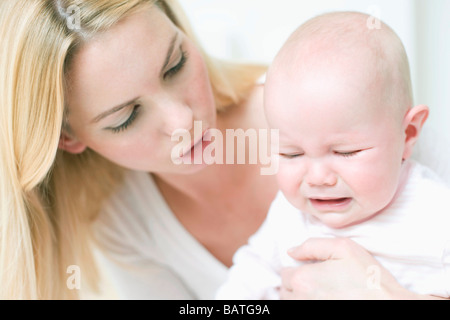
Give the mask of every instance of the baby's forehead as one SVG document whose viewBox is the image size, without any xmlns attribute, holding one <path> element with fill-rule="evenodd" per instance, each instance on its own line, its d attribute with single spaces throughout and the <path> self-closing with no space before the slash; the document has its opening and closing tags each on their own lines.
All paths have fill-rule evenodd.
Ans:
<svg viewBox="0 0 450 320">
<path fill-rule="evenodd" d="M 367 21 L 370 17 L 364 14 L 348 12 L 337 12 L 335 13 L 325 14 L 312 19 L 303 24 L 293 32 L 286 43 L 287 44 L 299 41 L 304 41 L 312 38 L 316 41 L 322 42 L 319 39 L 335 44 L 351 43 L 356 44 L 362 41 L 369 45 L 370 40 L 377 37 L 388 36 L 391 30 L 387 25 L 381 24 L 380 28 L 371 28 L 367 25 Z"/>
<path fill-rule="evenodd" d="M 331 76 L 337 77 L 343 82 L 354 84 L 355 89 L 364 90 L 367 96 L 378 95 L 384 100 L 392 99 L 396 101 L 390 105 L 398 105 L 400 109 L 412 105 L 412 97 L 408 61 L 401 41 L 395 33 L 386 25 L 381 23 L 381 29 L 369 29 L 367 23 L 368 15 L 357 13 L 333 13 L 314 18 L 297 29 L 291 36 L 279 53 L 274 61 L 268 76 L 268 90 L 271 90 L 271 78 L 277 78 L 279 83 L 290 81 L 290 86 L 294 85 L 299 81 L 310 81 L 315 78 L 319 81 Z"/>
<path fill-rule="evenodd" d="M 392 82 L 389 76 L 389 66 L 383 61 L 379 61 L 374 53 L 370 49 L 364 48 L 334 48 L 327 43 L 323 44 L 315 42 L 309 47 L 304 47 L 300 49 L 292 48 L 286 51 L 286 55 L 283 58 L 279 59 L 274 71 L 269 77 L 268 90 L 271 90 L 271 78 L 277 78 L 275 82 L 282 86 L 287 85 L 293 90 L 304 88 L 311 90 L 321 90 L 324 95 L 344 93 L 356 95 L 359 94 L 368 97 L 373 95 L 380 96 L 386 91 L 385 86 Z"/>
<path fill-rule="evenodd" d="M 281 51 L 280 56 L 282 62 L 292 61 L 301 66 L 311 62 L 320 63 L 343 63 L 351 61 L 355 64 L 358 62 L 363 66 L 371 66 L 382 61 L 388 61 L 393 52 L 390 48 L 391 43 L 387 37 L 383 37 L 383 32 L 373 31 L 367 29 L 359 23 L 353 25 L 354 21 L 350 21 L 346 24 L 342 22 L 338 24 L 334 23 L 327 24 L 326 21 L 321 21 L 318 25 L 302 27 L 295 33 L 290 38 Z"/>
<path fill-rule="evenodd" d="M 395 60 L 399 58 L 399 52 L 403 48 L 400 40 L 390 27 L 383 23 L 380 24 L 380 28 L 370 28 L 367 22 L 370 17 L 362 13 L 348 12 L 337 12 L 320 16 L 312 19 L 300 26 L 289 38 L 281 50 L 274 63 L 278 60 L 288 60 L 299 56 L 298 62 L 301 63 L 305 58 L 318 57 L 324 61 L 339 59 L 352 59 L 361 55 L 365 56 L 366 65 L 375 63 L 381 61 L 394 63 Z"/>
</svg>

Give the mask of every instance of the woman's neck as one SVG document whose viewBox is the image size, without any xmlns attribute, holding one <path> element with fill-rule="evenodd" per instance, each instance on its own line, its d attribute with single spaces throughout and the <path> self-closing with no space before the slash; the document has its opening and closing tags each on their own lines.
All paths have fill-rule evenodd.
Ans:
<svg viewBox="0 0 450 320">
<path fill-rule="evenodd" d="M 227 266 L 231 265 L 232 256 L 239 247 L 246 243 L 250 235 L 257 231 L 267 214 L 270 204 L 278 190 L 275 175 L 265 176 L 261 174 L 261 165 L 257 164 L 230 164 L 224 160 L 224 164 L 215 164 L 205 167 L 193 174 L 188 175 L 160 174 L 155 175 L 155 181 L 167 203 L 180 222 L 202 245 Z M 253 97 L 249 98 L 249 105 L 237 106 L 230 111 L 217 116 L 217 129 L 226 137 L 226 129 L 258 130 L 267 128 L 262 107 L 262 88 L 257 88 Z"/>
</svg>

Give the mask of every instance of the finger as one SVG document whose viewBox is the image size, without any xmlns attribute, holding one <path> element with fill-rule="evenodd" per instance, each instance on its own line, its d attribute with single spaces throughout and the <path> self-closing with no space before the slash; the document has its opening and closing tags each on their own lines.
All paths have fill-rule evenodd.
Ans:
<svg viewBox="0 0 450 320">
<path fill-rule="evenodd" d="M 346 257 L 348 253 L 349 249 L 352 244 L 351 240 L 344 238 L 310 238 L 301 245 L 293 248 L 288 251 L 288 254 L 294 259 L 300 261 L 322 261 L 340 259 Z"/>
<path fill-rule="evenodd" d="M 282 300 L 292 300 L 294 299 L 294 295 L 292 291 L 293 290 L 287 290 L 287 289 L 282 287 L 279 293 L 281 301 Z"/>
<path fill-rule="evenodd" d="M 305 287 L 305 280 L 303 276 L 303 272 L 301 270 L 305 267 L 301 267 L 297 268 L 287 268 L 282 271 L 282 285 L 279 290 L 280 300 L 293 300 L 306 299 L 307 294 L 310 290 L 307 284 Z"/>
<path fill-rule="evenodd" d="M 292 291 L 292 280 L 297 269 L 292 267 L 285 267 L 287 268 L 283 268 L 280 273 L 281 279 L 281 288 L 285 290 L 286 291 Z"/>
</svg>

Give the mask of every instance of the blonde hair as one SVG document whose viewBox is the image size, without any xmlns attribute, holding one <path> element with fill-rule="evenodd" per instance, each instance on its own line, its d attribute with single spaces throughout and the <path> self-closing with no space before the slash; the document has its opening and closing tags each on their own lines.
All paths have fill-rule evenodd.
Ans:
<svg viewBox="0 0 450 320">
<path fill-rule="evenodd" d="M 91 224 L 101 208 L 102 201 L 106 199 L 121 180 L 123 170 L 89 150 L 80 155 L 71 155 L 58 149 L 64 117 L 65 73 L 72 58 L 83 43 L 99 32 L 104 32 L 119 21 L 137 11 L 156 5 L 182 30 L 190 37 L 194 37 L 176 0 L 159 1 L 155 0 L 1 0 L 0 5 L 0 34 L 2 53 L 0 57 L 0 287 L 0 299 L 76 299 L 80 296 L 78 290 L 70 290 L 66 284 L 68 276 L 67 267 L 77 264 L 83 271 L 83 278 L 95 288 L 98 275 L 93 267 Z M 205 55 L 218 111 L 224 112 L 229 107 L 241 102 L 247 97 L 257 78 L 265 72 L 265 67 L 220 62 Z M 70 28 L 71 9 L 80 10 L 80 28 Z"/>
</svg>

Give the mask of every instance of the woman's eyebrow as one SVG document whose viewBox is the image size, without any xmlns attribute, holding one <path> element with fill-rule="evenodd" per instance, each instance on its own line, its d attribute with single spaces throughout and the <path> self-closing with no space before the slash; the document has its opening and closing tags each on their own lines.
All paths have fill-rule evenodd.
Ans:
<svg viewBox="0 0 450 320">
<path fill-rule="evenodd" d="M 175 45 L 177 41 L 179 34 L 177 31 L 176 33 L 172 39 L 169 46 L 169 49 L 168 49 L 165 61 L 161 70 L 161 72 L 162 74 L 167 67 L 170 61 L 170 59 L 175 49 Z"/>
<path fill-rule="evenodd" d="M 131 100 L 109 109 L 106 111 L 95 117 L 91 122 L 92 123 L 97 123 L 110 115 L 115 113 L 132 104 L 136 103 L 136 101 L 140 98 L 135 98 Z M 170 61 L 170 59 L 175 49 L 175 45 L 177 41 L 180 32 L 176 32 L 176 33 L 173 37 L 169 45 L 169 48 L 162 68 L 162 72 L 165 70 Z"/>
<path fill-rule="evenodd" d="M 108 116 L 121 110 L 128 106 L 137 102 L 139 98 L 135 98 L 127 102 L 123 103 L 108 110 L 102 113 L 96 117 L 90 122 L 92 123 L 97 123 Z"/>
</svg>

